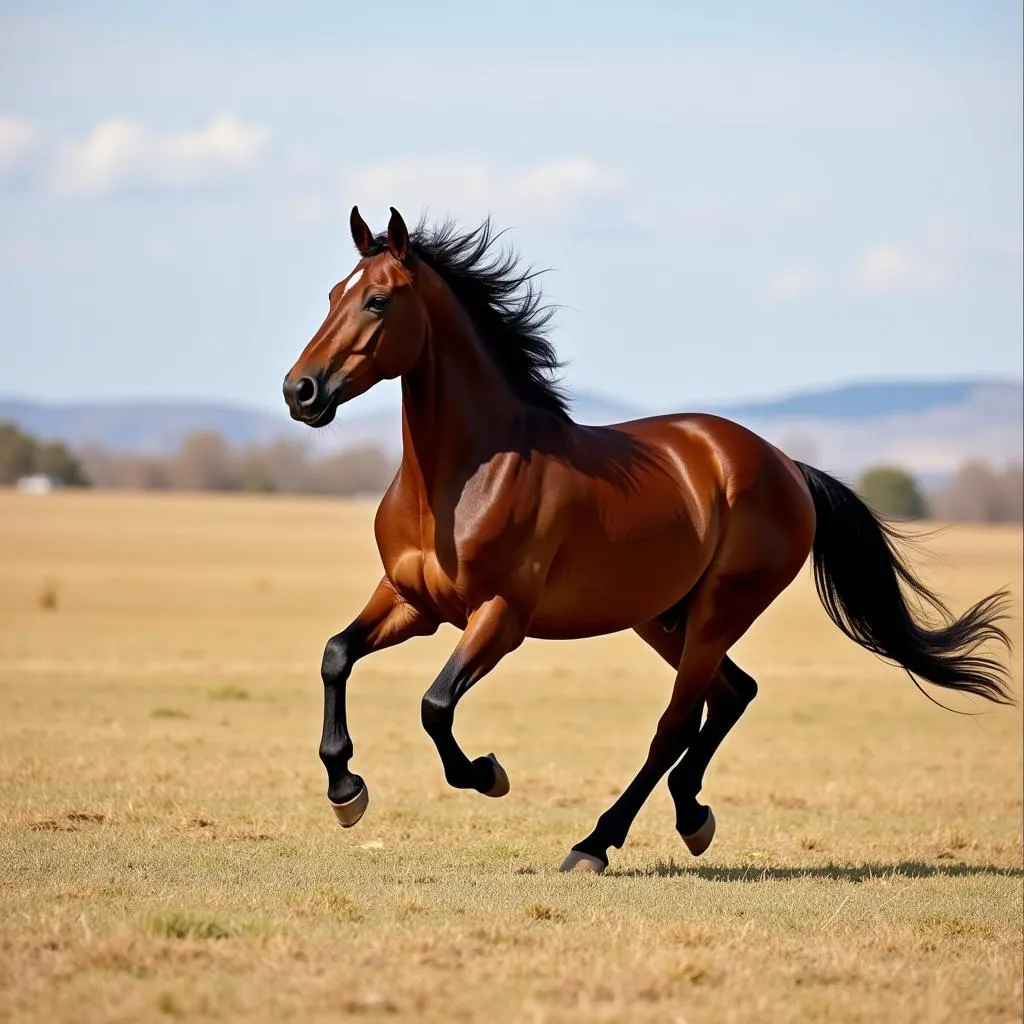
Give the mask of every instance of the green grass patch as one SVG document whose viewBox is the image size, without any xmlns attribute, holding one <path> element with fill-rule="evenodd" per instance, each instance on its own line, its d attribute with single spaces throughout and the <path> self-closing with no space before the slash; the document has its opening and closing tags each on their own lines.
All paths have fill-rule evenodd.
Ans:
<svg viewBox="0 0 1024 1024">
<path fill-rule="evenodd" d="M 154 935 L 165 938 L 203 940 L 217 940 L 229 938 L 232 932 L 215 918 L 187 911 L 171 910 L 152 914 L 147 923 L 148 930 Z"/>
<path fill-rule="evenodd" d="M 246 701 L 250 699 L 250 693 L 246 688 L 233 684 L 224 684 L 224 685 L 213 688 L 208 691 L 208 695 L 212 700 L 229 701 Z"/>
<path fill-rule="evenodd" d="M 154 718 L 169 719 L 188 719 L 192 717 L 186 712 L 176 708 L 164 707 L 157 707 L 151 711 L 150 716 Z"/>
</svg>

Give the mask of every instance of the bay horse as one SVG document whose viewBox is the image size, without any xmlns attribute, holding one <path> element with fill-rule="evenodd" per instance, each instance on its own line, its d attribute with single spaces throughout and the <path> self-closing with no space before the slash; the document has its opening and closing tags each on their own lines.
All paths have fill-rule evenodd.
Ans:
<svg viewBox="0 0 1024 1024">
<path fill-rule="evenodd" d="M 454 652 L 422 698 L 421 722 L 437 749 L 448 785 L 498 798 L 509 791 L 509 779 L 494 754 L 469 759 L 452 734 L 459 700 L 527 637 L 573 639 L 632 629 L 675 671 L 674 684 L 642 768 L 589 834 L 572 848 L 561 870 L 604 871 L 610 847 L 621 848 L 635 816 L 665 773 L 675 806 L 676 829 L 694 856 L 708 848 L 716 827 L 711 809 L 697 801 L 709 760 L 757 692 L 755 681 L 727 653 L 812 556 L 815 587 L 830 617 L 848 637 L 923 682 L 1011 704 L 1006 668 L 978 649 L 988 641 L 1010 643 L 999 623 L 1006 610 L 1005 591 L 984 598 L 958 618 L 919 580 L 899 551 L 900 534 L 837 479 L 793 459 L 734 421 L 703 414 L 664 415 L 600 428 L 576 424 L 554 376 L 560 365 L 546 331 L 552 313 L 513 251 L 498 247 L 489 220 L 465 234 L 448 223 L 411 232 L 393 207 L 386 233 L 375 237 L 354 207 L 349 222 L 360 262 L 329 294 L 329 313 L 283 381 L 290 416 L 314 428 L 330 424 L 338 408 L 384 379 L 401 378 L 403 457 L 376 514 L 375 533 L 384 574 L 361 613 L 327 643 L 323 657 L 324 723 L 319 753 L 328 775 L 328 798 L 342 827 L 355 826 L 368 806 L 367 784 L 348 769 L 353 750 L 346 717 L 346 684 L 357 659 L 451 623 L 463 631 Z M 928 625 L 922 607 L 942 620 Z"/>
</svg>

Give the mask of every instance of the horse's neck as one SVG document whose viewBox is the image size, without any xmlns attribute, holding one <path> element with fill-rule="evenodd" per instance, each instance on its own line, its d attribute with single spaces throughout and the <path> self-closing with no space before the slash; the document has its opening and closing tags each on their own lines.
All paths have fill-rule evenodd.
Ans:
<svg viewBox="0 0 1024 1024">
<path fill-rule="evenodd" d="M 439 493 L 450 493 L 449 483 L 464 481 L 479 463 L 481 455 L 493 443 L 496 450 L 509 425 L 526 411 L 524 405 L 511 391 L 471 330 L 460 323 L 443 329 L 433 328 L 417 366 L 403 377 L 403 467 L 423 488 L 428 503 Z"/>
</svg>

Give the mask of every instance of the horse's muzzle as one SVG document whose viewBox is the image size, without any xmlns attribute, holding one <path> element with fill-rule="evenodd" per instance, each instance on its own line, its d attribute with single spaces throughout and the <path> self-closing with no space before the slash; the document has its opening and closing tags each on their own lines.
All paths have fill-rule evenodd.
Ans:
<svg viewBox="0 0 1024 1024">
<path fill-rule="evenodd" d="M 292 418 L 313 427 L 325 426 L 333 420 L 339 401 L 340 387 L 329 390 L 321 374 L 302 376 L 294 379 L 290 376 L 285 377 L 283 385 L 283 394 Z"/>
</svg>

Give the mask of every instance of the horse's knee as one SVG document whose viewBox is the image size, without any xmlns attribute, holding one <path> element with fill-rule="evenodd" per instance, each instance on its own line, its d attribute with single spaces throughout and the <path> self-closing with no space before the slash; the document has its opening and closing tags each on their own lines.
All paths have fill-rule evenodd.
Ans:
<svg viewBox="0 0 1024 1024">
<path fill-rule="evenodd" d="M 450 703 L 442 697 L 428 690 L 421 699 L 421 722 L 426 732 L 432 736 L 451 728 L 453 721 L 453 710 Z"/>
<path fill-rule="evenodd" d="M 336 685 L 344 680 L 356 658 L 356 646 L 352 637 L 345 631 L 330 638 L 326 644 L 321 663 L 321 677 L 325 685 Z"/>
</svg>

